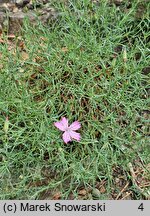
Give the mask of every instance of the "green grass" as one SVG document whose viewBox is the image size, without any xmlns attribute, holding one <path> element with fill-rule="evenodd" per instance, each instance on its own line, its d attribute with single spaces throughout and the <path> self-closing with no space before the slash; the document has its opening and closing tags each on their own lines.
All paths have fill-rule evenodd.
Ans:
<svg viewBox="0 0 150 216">
<path fill-rule="evenodd" d="M 132 181 L 132 177 L 129 168 L 129 162 L 135 167 L 141 165 L 143 178 L 148 178 L 149 174 L 147 166 L 150 162 L 149 158 L 150 150 L 148 140 L 149 131 L 148 124 L 149 120 L 143 112 L 149 109 L 148 81 L 149 75 L 142 72 L 148 65 L 148 27 L 149 23 L 148 6 L 142 18 L 136 19 L 135 15 L 138 7 L 135 1 L 127 12 L 124 5 L 120 9 L 114 5 L 110 6 L 105 0 L 98 7 L 88 1 L 71 1 L 70 6 L 56 5 L 61 13 L 61 18 L 47 28 L 40 24 L 32 28 L 26 21 L 20 40 L 17 36 L 11 43 L 0 44 L 1 61 L 0 84 L 0 199 L 37 199 L 52 198 L 53 193 L 60 191 L 63 199 L 68 199 L 72 193 L 74 199 L 78 199 L 78 189 L 83 188 L 96 188 L 97 182 L 106 181 L 105 192 L 99 195 L 99 199 L 112 199 L 114 191 L 117 195 L 119 191 L 115 182 L 114 171 L 117 167 L 123 173 L 126 182 L 129 182 L 128 190 L 132 191 L 132 199 L 144 199 L 142 192 L 138 190 Z M 80 142 L 73 141 L 67 145 L 63 143 L 61 132 L 54 127 L 53 123 L 60 120 L 62 116 L 68 117 L 70 123 L 76 120 L 80 121 L 82 126 L 80 132 L 82 137 Z M 9 119 L 9 126 L 8 131 L 3 129 L 7 115 Z M 126 47 L 127 61 L 125 64 L 123 51 Z M 24 52 L 19 45 L 21 39 L 24 44 Z M 85 199 L 89 199 L 93 196 L 89 193 Z M 137 55 L 141 55 L 139 59 L 135 59 Z M 118 51 L 120 47 L 124 48 Z"/>
</svg>

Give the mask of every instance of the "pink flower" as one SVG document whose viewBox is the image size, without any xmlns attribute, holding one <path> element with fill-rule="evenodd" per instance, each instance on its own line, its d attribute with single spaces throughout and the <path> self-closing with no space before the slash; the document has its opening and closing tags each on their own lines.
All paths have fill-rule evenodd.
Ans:
<svg viewBox="0 0 150 216">
<path fill-rule="evenodd" d="M 77 130 L 81 127 L 80 123 L 77 121 L 73 122 L 69 127 L 68 124 L 68 119 L 64 117 L 62 117 L 61 121 L 57 122 L 54 123 L 55 126 L 60 130 L 64 132 L 62 136 L 63 140 L 66 144 L 70 141 L 72 141 L 72 139 L 74 139 L 78 141 L 80 141 L 80 133 L 74 132 Z"/>
</svg>

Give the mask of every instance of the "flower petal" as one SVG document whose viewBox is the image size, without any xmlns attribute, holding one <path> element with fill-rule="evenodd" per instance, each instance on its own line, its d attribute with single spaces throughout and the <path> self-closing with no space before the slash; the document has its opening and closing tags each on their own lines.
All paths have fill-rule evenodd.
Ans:
<svg viewBox="0 0 150 216">
<path fill-rule="evenodd" d="M 81 133 L 78 133 L 74 131 L 69 131 L 69 133 L 70 137 L 78 141 L 80 141 L 80 137 L 81 139 L 80 134 Z"/>
<path fill-rule="evenodd" d="M 64 117 L 63 116 L 61 121 L 60 121 L 66 129 L 67 127 L 68 129 L 68 119 Z"/>
<path fill-rule="evenodd" d="M 65 131 L 65 129 L 62 123 L 60 122 L 56 122 L 54 123 L 55 127 L 57 127 L 59 130 L 64 131 Z"/>
<path fill-rule="evenodd" d="M 71 142 L 71 137 L 69 133 L 70 132 L 65 131 L 67 132 L 64 132 L 62 137 L 64 142 L 67 144 L 70 140 Z"/>
<path fill-rule="evenodd" d="M 63 131 L 67 130 L 65 129 L 68 128 L 68 118 L 67 120 L 64 116 L 61 120 L 62 121 L 56 122 L 54 124 L 59 130 Z"/>
<path fill-rule="evenodd" d="M 74 131 L 79 129 L 81 126 L 81 124 L 77 121 L 73 122 L 69 127 L 69 129 L 74 130 Z"/>
</svg>

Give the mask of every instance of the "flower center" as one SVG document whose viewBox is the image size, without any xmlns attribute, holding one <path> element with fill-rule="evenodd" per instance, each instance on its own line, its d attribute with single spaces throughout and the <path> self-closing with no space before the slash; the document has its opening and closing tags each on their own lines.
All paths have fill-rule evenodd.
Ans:
<svg viewBox="0 0 150 216">
<path fill-rule="evenodd" d="M 68 126 L 67 128 L 66 126 L 65 131 L 70 132 L 70 128 Z"/>
</svg>

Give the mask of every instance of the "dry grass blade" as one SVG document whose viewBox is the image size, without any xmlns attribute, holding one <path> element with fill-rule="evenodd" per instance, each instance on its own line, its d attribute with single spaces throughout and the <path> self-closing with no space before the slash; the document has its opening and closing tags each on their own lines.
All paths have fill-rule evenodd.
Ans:
<svg viewBox="0 0 150 216">
<path fill-rule="evenodd" d="M 123 188 L 117 196 L 116 199 L 117 201 L 119 198 L 126 189 L 128 187 L 129 183 L 128 181 L 127 183 Z"/>
<path fill-rule="evenodd" d="M 138 184 L 136 179 L 136 175 L 133 167 L 131 163 L 129 163 L 128 166 L 129 167 L 132 179 L 132 182 L 133 184 L 136 188 L 145 198 L 149 200 L 150 198 L 150 191 L 145 192 L 145 190 L 141 188 Z"/>
</svg>

